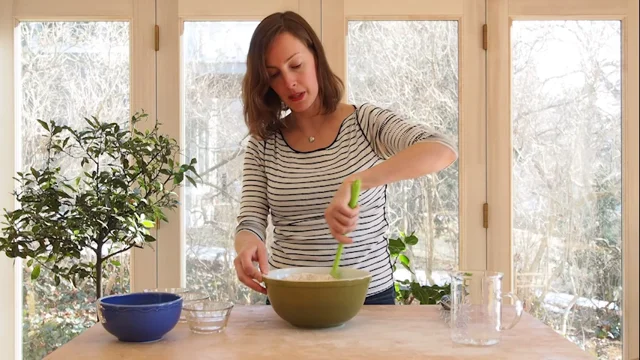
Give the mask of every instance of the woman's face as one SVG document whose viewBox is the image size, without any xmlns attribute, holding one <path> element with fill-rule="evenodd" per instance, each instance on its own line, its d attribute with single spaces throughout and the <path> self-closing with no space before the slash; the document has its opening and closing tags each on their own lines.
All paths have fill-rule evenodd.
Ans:
<svg viewBox="0 0 640 360">
<path fill-rule="evenodd" d="M 314 55 L 302 42 L 288 32 L 285 32 L 278 35 L 270 45 L 267 50 L 266 59 L 266 65 L 270 80 L 270 85 L 284 103 L 294 112 L 303 112 L 310 108 L 314 103 L 318 97 L 318 86 Z"/>
</svg>

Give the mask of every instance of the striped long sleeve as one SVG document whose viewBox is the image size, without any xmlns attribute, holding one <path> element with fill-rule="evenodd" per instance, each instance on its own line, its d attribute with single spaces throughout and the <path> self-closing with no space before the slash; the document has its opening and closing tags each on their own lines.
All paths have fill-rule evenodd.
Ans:
<svg viewBox="0 0 640 360">
<path fill-rule="evenodd" d="M 259 237 L 262 241 L 266 241 L 266 232 L 269 207 L 267 196 L 267 182 L 264 165 L 264 143 L 257 140 L 251 137 L 246 145 L 243 164 L 242 188 L 241 197 L 240 212 L 237 218 L 238 224 L 236 228 L 236 233 L 245 230 L 250 231 Z"/>
<path fill-rule="evenodd" d="M 404 149 L 416 143 L 421 142 L 433 141 L 441 143 L 447 146 L 457 153 L 457 148 L 454 141 L 448 137 L 435 131 L 426 125 L 421 123 L 415 123 L 403 119 L 393 112 L 370 104 L 365 104 L 358 109 L 360 113 L 358 117 L 362 128 L 375 153 L 383 159 L 387 159 Z"/>
</svg>

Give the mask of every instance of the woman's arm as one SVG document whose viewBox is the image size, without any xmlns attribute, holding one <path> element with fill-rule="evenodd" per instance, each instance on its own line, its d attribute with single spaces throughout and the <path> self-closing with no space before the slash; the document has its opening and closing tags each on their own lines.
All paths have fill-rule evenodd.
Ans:
<svg viewBox="0 0 640 360">
<path fill-rule="evenodd" d="M 351 183 L 356 179 L 361 179 L 361 191 L 403 180 L 416 178 L 440 171 L 452 164 L 457 158 L 454 144 L 445 136 L 430 129 L 426 125 L 410 123 L 399 117 L 391 111 L 370 105 L 365 105 L 360 108 L 357 115 L 359 124 L 369 144 L 377 155 L 384 161 L 375 166 L 347 177 L 339 187 L 325 213 L 325 218 L 332 234 L 341 243 L 352 243 L 351 239 L 344 235 L 356 229 L 358 219 L 359 209 L 350 209 L 347 205 L 350 198 L 350 191 Z"/>
<path fill-rule="evenodd" d="M 234 263 L 237 275 L 240 281 L 252 289 L 266 294 L 266 289 L 259 284 L 262 280 L 262 275 L 268 273 L 268 256 L 265 244 L 267 222 L 269 210 L 267 195 L 267 183 L 264 165 L 264 150 L 262 144 L 251 138 L 245 151 L 242 179 L 242 192 L 240 209 L 234 242 L 234 246 L 237 254 Z M 255 267 L 254 262 L 258 262 L 259 270 Z"/>
<path fill-rule="evenodd" d="M 269 206 L 267 196 L 267 181 L 264 163 L 264 151 L 263 144 L 252 138 L 251 138 L 246 146 L 243 163 L 241 196 L 239 213 L 237 217 L 236 235 L 236 239 L 242 241 L 243 236 L 238 237 L 242 230 L 252 233 L 263 242 L 266 238 L 266 232 L 269 210 Z M 241 244 L 236 244 L 236 247 Z"/>
<path fill-rule="evenodd" d="M 443 170 L 452 164 L 457 158 L 457 153 L 448 146 L 436 141 L 428 141 L 426 142 L 420 142 L 410 146 L 380 164 L 362 172 L 354 174 L 347 178 L 346 182 L 348 187 L 357 177 L 362 181 L 361 190 L 365 190 L 403 180 L 416 178 Z"/>
</svg>

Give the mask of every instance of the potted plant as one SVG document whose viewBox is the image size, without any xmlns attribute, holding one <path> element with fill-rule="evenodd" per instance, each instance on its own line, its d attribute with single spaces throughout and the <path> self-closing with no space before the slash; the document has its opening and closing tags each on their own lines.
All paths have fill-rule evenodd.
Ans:
<svg viewBox="0 0 640 360">
<path fill-rule="evenodd" d="M 75 284 L 78 279 L 94 279 L 97 300 L 102 296 L 102 268 L 106 261 L 115 261 L 112 257 L 136 247 L 140 248 L 156 240 L 150 231 L 160 221 L 168 221 L 164 211 L 179 206 L 174 190 L 186 179 L 195 186 L 194 177 L 198 177 L 195 158 L 182 164 L 176 159 L 179 155 L 179 147 L 176 141 L 160 133 L 157 119 L 151 129 L 143 131 L 135 128 L 149 116 L 143 112 L 132 116 L 130 124 L 104 123 L 95 118 L 87 119 L 85 128 L 76 129 L 49 121 L 37 120 L 45 131 L 45 159 L 42 166 L 16 173 L 17 189 L 13 192 L 19 206 L 13 211 L 4 210 L 4 225 L 0 239 L 0 250 L 10 257 L 26 259 L 33 280 L 39 277 L 42 268 L 48 269 L 55 278 L 56 286 L 63 278 Z"/>
<path fill-rule="evenodd" d="M 421 305 L 427 305 L 438 304 L 450 295 L 450 284 L 447 283 L 441 286 L 436 284 L 430 285 L 424 285 L 415 280 L 415 273 L 411 266 L 411 262 L 406 253 L 410 246 L 415 246 L 419 241 L 417 237 L 414 233 L 406 236 L 404 232 L 400 232 L 399 237 L 389 239 L 388 247 L 392 260 L 393 271 L 395 272 L 398 261 L 406 269 L 413 275 L 411 280 L 395 280 L 396 302 L 402 305 L 408 305 L 412 304 L 416 301 Z"/>
</svg>

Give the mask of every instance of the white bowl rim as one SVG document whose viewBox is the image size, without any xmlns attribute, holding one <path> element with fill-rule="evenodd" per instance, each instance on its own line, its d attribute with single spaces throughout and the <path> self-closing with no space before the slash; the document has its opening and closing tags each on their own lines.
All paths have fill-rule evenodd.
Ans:
<svg viewBox="0 0 640 360">
<path fill-rule="evenodd" d="M 329 283 L 344 282 L 364 280 L 373 276 L 366 270 L 347 267 L 339 267 L 340 271 L 349 271 L 366 272 L 366 274 L 355 277 L 326 280 L 316 280 L 312 281 L 298 280 L 289 280 L 283 277 L 273 276 L 284 273 L 286 275 L 298 273 L 307 273 L 309 272 L 317 274 L 329 274 L 332 268 L 330 267 L 286 267 L 288 268 L 271 269 L 268 274 L 261 276 L 265 279 L 272 281 L 281 281 L 289 283 Z"/>
</svg>

